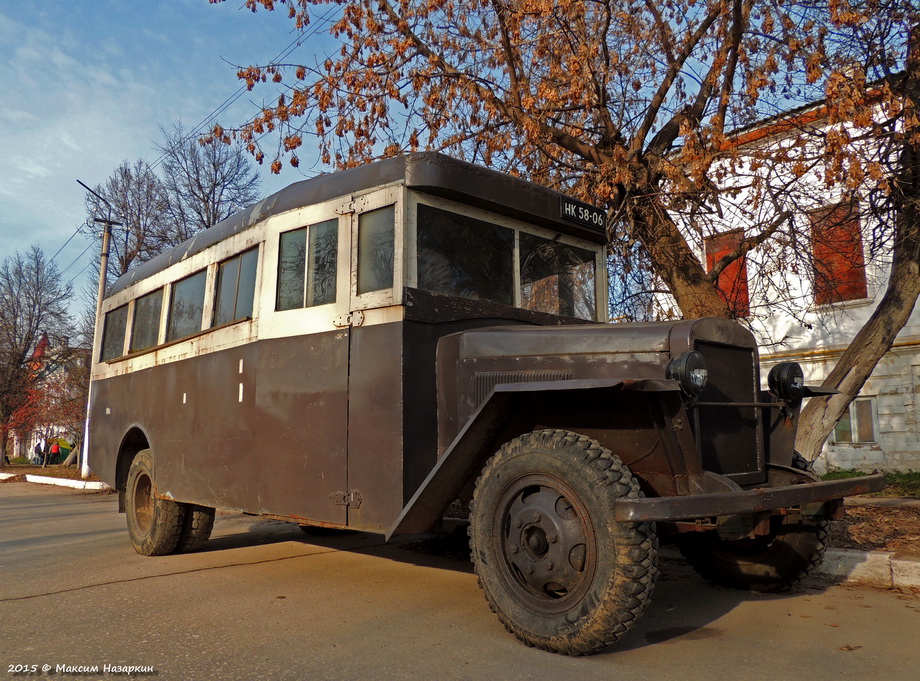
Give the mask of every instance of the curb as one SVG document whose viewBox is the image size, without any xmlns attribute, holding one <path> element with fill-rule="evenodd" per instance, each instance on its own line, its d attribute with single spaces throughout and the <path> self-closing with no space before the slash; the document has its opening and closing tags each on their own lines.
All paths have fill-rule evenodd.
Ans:
<svg viewBox="0 0 920 681">
<path fill-rule="evenodd" d="M 876 551 L 862 551 L 850 549 L 840 549 L 828 548 L 823 561 L 814 572 L 815 577 L 850 584 L 861 584 L 886 588 L 920 588 L 920 557 L 897 554 L 892 552 Z"/>
<path fill-rule="evenodd" d="M 805 584 L 828 583 L 867 586 L 888 589 L 902 589 L 920 590 L 920 557 L 892 552 L 828 548 L 822 562 L 806 577 Z M 678 549 L 674 546 L 666 545 L 659 550 L 659 558 L 686 564 Z"/>
<path fill-rule="evenodd" d="M 24 476 L 27 482 L 59 486 L 85 490 L 102 490 L 110 488 L 106 483 L 98 481 L 76 480 L 65 478 L 58 478 L 28 474 Z M 11 473 L 0 473 L 0 480 L 5 480 L 18 475 Z"/>
</svg>

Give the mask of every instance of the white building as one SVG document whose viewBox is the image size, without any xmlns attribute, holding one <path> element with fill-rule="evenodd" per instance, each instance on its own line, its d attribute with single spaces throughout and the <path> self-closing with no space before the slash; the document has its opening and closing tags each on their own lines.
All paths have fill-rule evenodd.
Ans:
<svg viewBox="0 0 920 681">
<path fill-rule="evenodd" d="M 799 361 L 809 384 L 820 384 L 877 306 L 887 287 L 891 257 L 891 232 L 881 228 L 889 214 L 874 218 L 864 209 L 870 196 L 859 172 L 881 170 L 887 165 L 878 144 L 864 142 L 859 152 L 861 163 L 843 167 L 843 177 L 830 187 L 825 180 L 828 168 L 823 157 L 824 139 L 811 133 L 832 130 L 820 103 L 741 131 L 733 139 L 741 158 L 724 173 L 723 187 L 735 187 L 738 194 L 723 201 L 724 217 L 718 233 L 697 236 L 708 269 L 737 247 L 743 235 L 749 238 L 784 214 L 783 224 L 765 254 L 761 246 L 723 270 L 717 285 L 740 317 L 746 319 L 761 342 L 765 370 L 778 361 Z M 920 469 L 920 311 L 915 307 L 909 321 L 826 443 L 816 469 L 897 470 Z M 773 187 L 787 185 L 784 191 L 771 193 L 756 187 L 751 178 L 771 173 Z M 770 165 L 763 160 L 778 150 L 785 150 L 790 158 L 782 165 Z M 843 125 L 836 127 L 845 134 L 856 131 Z"/>
</svg>

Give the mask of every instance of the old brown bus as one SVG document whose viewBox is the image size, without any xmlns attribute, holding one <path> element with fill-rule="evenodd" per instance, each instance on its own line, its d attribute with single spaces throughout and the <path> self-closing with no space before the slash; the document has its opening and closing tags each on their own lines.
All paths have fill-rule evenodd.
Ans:
<svg viewBox="0 0 920 681">
<path fill-rule="evenodd" d="M 784 589 L 815 567 L 825 549 L 829 520 L 843 496 L 880 487 L 880 476 L 821 483 L 792 448 L 800 405 L 811 393 L 797 364 L 781 364 L 769 372 L 769 390 L 762 390 L 757 347 L 751 334 L 739 324 L 719 319 L 607 325 L 604 212 L 518 179 L 434 154 L 415 154 L 296 183 L 118 279 L 110 288 L 96 326 L 88 449 L 91 469 L 117 489 L 134 549 L 147 556 L 194 550 L 208 539 L 217 507 L 282 518 L 304 526 L 348 528 L 394 536 L 432 531 L 455 499 L 469 505 L 472 558 L 485 596 L 505 626 L 527 644 L 570 655 L 594 652 L 616 641 L 631 627 L 648 603 L 657 572 L 658 536 L 675 541 L 694 568 L 716 583 L 760 590 Z"/>
</svg>

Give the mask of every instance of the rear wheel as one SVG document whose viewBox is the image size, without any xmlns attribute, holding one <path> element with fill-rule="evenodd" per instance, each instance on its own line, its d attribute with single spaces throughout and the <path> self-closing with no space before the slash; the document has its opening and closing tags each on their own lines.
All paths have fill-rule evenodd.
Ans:
<svg viewBox="0 0 920 681">
<path fill-rule="evenodd" d="M 504 445 L 488 462 L 477 482 L 471 510 L 470 541 L 475 570 L 486 599 L 505 627 L 528 645 L 563 654 L 591 654 L 613 643 L 632 627 L 649 602 L 657 571 L 657 541 L 653 523 L 617 523 L 614 519 L 614 502 L 619 498 L 640 496 L 639 486 L 626 466 L 594 440 L 566 431 L 545 430 L 524 435 Z"/>
<path fill-rule="evenodd" d="M 136 455 L 129 469 L 126 488 L 126 510 L 128 531 L 133 546 L 139 554 L 148 556 L 169 554 L 174 551 L 179 541 L 184 519 L 184 507 L 176 502 L 155 497 L 153 457 L 150 449 L 144 449 Z"/>
<path fill-rule="evenodd" d="M 194 504 L 181 504 L 184 508 L 184 517 L 179 539 L 175 548 L 175 552 L 192 552 L 201 549 L 211 535 L 215 517 L 215 509 Z"/>
</svg>

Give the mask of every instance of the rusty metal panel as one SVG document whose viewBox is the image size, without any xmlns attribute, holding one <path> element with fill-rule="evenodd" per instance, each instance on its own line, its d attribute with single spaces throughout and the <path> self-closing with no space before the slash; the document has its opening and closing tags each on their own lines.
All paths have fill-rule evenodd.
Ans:
<svg viewBox="0 0 920 681">
<path fill-rule="evenodd" d="M 481 404 L 496 385 L 510 383 L 528 383 L 569 380 L 573 378 L 573 372 L 569 370 L 526 370 L 522 371 L 487 371 L 474 373 L 475 385 L 474 399 L 477 404 Z"/>
<path fill-rule="evenodd" d="M 361 496 L 361 506 L 348 508 L 348 525 L 357 529 L 380 532 L 384 530 L 403 508 L 403 351 L 403 322 L 355 327 L 351 330 L 347 443 L 348 455 L 347 491 L 357 490 Z"/>
<path fill-rule="evenodd" d="M 756 351 L 757 347 L 756 340 L 749 330 L 737 323 L 723 318 L 708 317 L 668 323 L 670 327 L 668 334 L 669 349 L 672 355 L 676 356 L 687 350 L 693 350 L 696 342 L 700 340 L 737 347 L 745 347 Z"/>
<path fill-rule="evenodd" d="M 332 502 L 330 494 L 345 485 L 345 437 L 347 358 L 347 332 L 338 331 L 310 336 L 264 341 L 97 382 L 93 408 L 90 463 L 95 473 L 111 484 L 115 484 L 115 463 L 122 438 L 131 427 L 141 428 L 154 451 L 158 492 L 180 501 L 260 513 L 292 515 L 330 523 L 345 523 L 345 508 Z"/>
<path fill-rule="evenodd" d="M 347 457 L 346 442 L 348 407 L 348 357 L 349 329 L 260 342 L 257 388 L 259 447 L 254 454 L 259 459 L 260 499 L 265 512 L 300 516 L 320 521 L 346 523 L 346 510 L 334 495 L 347 487 Z"/>
<path fill-rule="evenodd" d="M 522 375 L 550 372 L 557 377 L 567 376 L 575 380 L 600 380 L 612 377 L 628 377 L 632 380 L 659 380 L 664 378 L 668 357 L 666 351 L 667 333 L 672 325 L 627 325 L 622 338 L 620 326 L 598 325 L 539 327 L 517 325 L 477 329 L 442 338 L 438 351 L 439 449 L 442 453 L 481 403 L 480 377 L 492 373 L 511 372 Z M 613 427 L 608 413 L 608 428 Z"/>
<path fill-rule="evenodd" d="M 737 406 L 756 402 L 760 395 L 756 359 L 750 348 L 717 344 L 698 339 L 694 347 L 705 357 L 709 373 L 707 385 L 699 397 L 699 402 L 732 403 L 718 406 L 691 406 L 704 469 L 732 478 L 741 485 L 763 482 L 766 476 L 761 420 L 762 409 L 752 406 Z"/>
<path fill-rule="evenodd" d="M 641 452 L 649 453 L 650 445 L 658 436 L 646 412 L 641 417 L 646 426 L 633 420 L 627 425 L 621 421 L 612 425 L 609 416 L 621 402 L 642 405 L 639 412 L 647 411 L 647 402 L 657 399 L 660 394 L 675 394 L 678 388 L 673 381 L 661 380 L 636 381 L 613 378 L 597 379 L 498 384 L 468 421 L 387 531 L 387 537 L 402 534 L 428 531 L 436 524 L 447 507 L 460 493 L 481 466 L 502 443 L 518 435 L 540 428 L 554 426 L 553 419 L 559 419 L 561 425 L 581 434 L 599 439 L 603 445 L 621 449 L 638 437 L 643 444 L 627 450 L 638 458 Z M 643 393 L 649 395 L 649 400 L 637 397 Z"/>
<path fill-rule="evenodd" d="M 436 315 L 429 307 L 426 322 L 406 321 L 403 327 L 403 374 L 402 379 L 403 401 L 403 502 L 407 502 L 419 487 L 436 463 L 439 454 L 438 439 L 438 387 L 436 381 L 436 371 L 438 342 L 441 337 L 465 329 L 486 324 L 494 324 L 493 320 L 455 318 L 456 308 L 449 306 Z"/>
<path fill-rule="evenodd" d="M 519 409 L 520 405 L 527 397 L 526 393 L 493 393 L 480 410 L 482 417 L 471 419 L 453 444 L 448 454 L 440 459 L 405 507 L 400 510 L 386 532 L 387 539 L 396 535 L 429 531 L 441 517 L 449 504 L 457 497 L 467 481 L 492 453 L 491 445 L 498 434 Z"/>
</svg>

